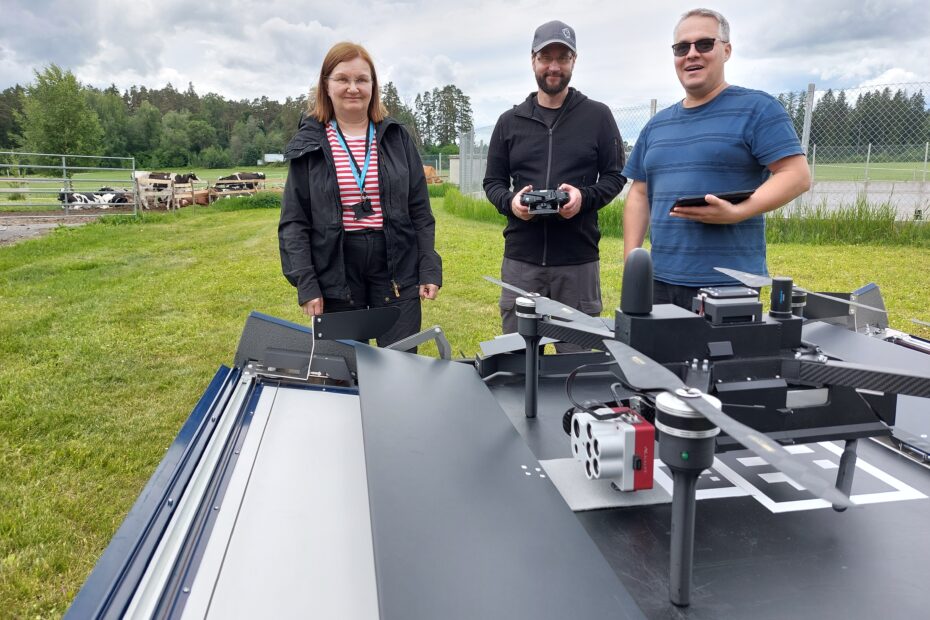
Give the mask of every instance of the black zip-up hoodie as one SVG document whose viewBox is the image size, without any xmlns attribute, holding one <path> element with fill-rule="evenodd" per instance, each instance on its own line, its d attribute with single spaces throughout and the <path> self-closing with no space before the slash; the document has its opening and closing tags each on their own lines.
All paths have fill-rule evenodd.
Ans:
<svg viewBox="0 0 930 620">
<path fill-rule="evenodd" d="M 350 293 L 346 280 L 343 241 L 342 207 L 332 154 L 323 123 L 306 116 L 284 152 L 290 166 L 284 193 L 278 233 L 282 270 L 288 281 L 297 288 L 299 305 L 318 297 L 348 300 Z M 417 297 L 417 284 L 441 284 L 441 259 L 434 247 L 435 223 L 430 207 L 428 192 L 421 160 L 407 131 L 393 119 L 388 118 L 376 125 L 378 152 L 378 177 L 389 272 L 401 298 Z"/>
<path fill-rule="evenodd" d="M 582 264 L 599 260 L 598 245 L 600 237 L 597 212 L 619 194 L 626 181 L 621 173 L 624 163 L 623 143 L 613 115 L 606 105 L 589 99 L 571 87 L 558 117 L 551 130 L 537 112 L 536 93 L 530 94 L 525 101 L 501 115 L 492 134 L 489 146 L 486 175 L 483 184 L 486 195 L 499 212 L 509 219 L 504 231 L 506 257 L 537 265 L 565 265 Z M 528 184 L 536 190 L 556 189 L 562 182 L 577 187 L 582 195 L 581 211 L 570 220 L 557 216 L 537 216 L 528 222 L 513 216 L 510 204 L 515 193 Z"/>
</svg>

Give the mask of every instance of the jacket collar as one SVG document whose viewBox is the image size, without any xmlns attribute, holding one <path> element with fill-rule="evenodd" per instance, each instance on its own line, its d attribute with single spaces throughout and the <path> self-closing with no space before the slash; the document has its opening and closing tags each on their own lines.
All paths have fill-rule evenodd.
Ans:
<svg viewBox="0 0 930 620">
<path fill-rule="evenodd" d="M 328 143 L 324 125 L 314 117 L 304 115 L 301 120 L 297 132 L 287 145 L 284 152 L 285 160 L 295 159 L 308 152 L 316 150 Z M 390 127 L 399 123 L 392 118 L 388 117 L 376 125 L 376 134 L 382 137 L 388 131 Z"/>
<path fill-rule="evenodd" d="M 515 114 L 520 117 L 533 118 L 533 110 L 536 105 L 537 91 L 529 94 L 527 98 L 521 103 L 515 106 Z M 566 113 L 587 99 L 587 97 L 573 87 L 569 87 L 569 92 L 563 105 Z"/>
</svg>

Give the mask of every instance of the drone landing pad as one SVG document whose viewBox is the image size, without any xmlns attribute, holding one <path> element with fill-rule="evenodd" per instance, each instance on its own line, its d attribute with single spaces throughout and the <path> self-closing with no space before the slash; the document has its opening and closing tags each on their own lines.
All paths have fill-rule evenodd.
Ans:
<svg viewBox="0 0 930 620">
<path fill-rule="evenodd" d="M 925 582 L 930 541 L 926 533 L 930 517 L 930 477 L 926 469 L 867 440 L 860 440 L 852 497 L 862 506 L 839 513 L 778 476 L 770 466 L 760 466 L 746 450 L 721 453 L 699 482 L 696 521 L 692 602 L 686 610 L 677 609 L 668 602 L 670 503 L 579 511 L 574 513 L 648 618 L 703 620 L 736 619 L 926 617 L 930 604 Z M 538 417 L 528 420 L 523 414 L 522 384 L 490 385 L 492 394 L 536 457 L 550 461 L 568 458 L 571 443 L 562 428 L 562 416 L 570 404 L 565 394 L 565 379 L 540 378 Z M 823 466 L 828 476 L 842 449 L 842 441 L 791 447 L 798 458 Z M 609 378 L 577 377 L 571 394 L 577 401 L 610 399 Z M 666 467 L 656 462 L 656 486 L 667 489 L 661 478 L 669 476 Z"/>
<path fill-rule="evenodd" d="M 541 465 L 568 505 L 574 512 L 599 509 L 671 503 L 671 495 L 664 489 L 657 485 L 652 489 L 633 492 L 624 492 L 612 487 L 610 480 L 589 480 L 584 473 L 583 464 L 572 457 L 539 461 Z"/>
</svg>

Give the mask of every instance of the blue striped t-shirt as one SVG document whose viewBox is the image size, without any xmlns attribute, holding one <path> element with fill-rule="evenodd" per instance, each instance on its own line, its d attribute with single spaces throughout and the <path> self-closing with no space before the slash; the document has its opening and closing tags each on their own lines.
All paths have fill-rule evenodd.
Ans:
<svg viewBox="0 0 930 620">
<path fill-rule="evenodd" d="M 684 108 L 680 102 L 657 113 L 641 132 L 623 172 L 628 179 L 646 182 L 650 213 L 650 236 L 655 279 L 675 285 L 698 286 L 735 284 L 733 280 L 715 271 L 713 267 L 726 267 L 759 274 L 767 274 L 764 217 L 760 215 L 735 224 L 711 225 L 672 217 L 667 214 L 678 197 L 757 189 L 769 176 L 767 165 L 789 156 L 803 154 L 797 134 L 783 106 L 773 97 L 763 92 L 730 85 L 710 102 L 696 108 Z"/>
</svg>

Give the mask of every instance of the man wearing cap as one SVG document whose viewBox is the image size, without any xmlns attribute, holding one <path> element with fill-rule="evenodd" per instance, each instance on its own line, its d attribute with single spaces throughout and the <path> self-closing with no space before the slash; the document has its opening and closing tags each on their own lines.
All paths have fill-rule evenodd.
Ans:
<svg viewBox="0 0 930 620">
<path fill-rule="evenodd" d="M 518 105 L 501 115 L 494 129 L 488 149 L 487 169 L 483 185 L 488 199 L 507 220 L 501 278 L 508 283 L 545 296 L 597 317 L 602 309 L 599 275 L 599 249 L 598 211 L 618 195 L 626 180 L 621 174 L 624 161 L 623 142 L 610 109 L 568 86 L 576 61 L 577 48 L 574 29 L 560 21 L 550 21 L 537 28 L 531 48 L 531 64 L 539 88 Z M 568 192 L 569 199 L 555 215 L 533 215 L 519 200 L 526 191 L 556 189 Z M 514 309 L 516 294 L 504 289 L 499 300 L 504 333 L 515 332 L 517 323 Z"/>
<path fill-rule="evenodd" d="M 685 91 L 684 100 L 655 114 L 639 135 L 623 174 L 633 181 L 624 208 L 624 257 L 641 245 L 649 228 L 654 269 L 654 303 L 673 303 L 691 310 L 691 301 L 701 287 L 738 284 L 713 268 L 726 267 L 758 274 L 767 274 L 764 213 L 777 209 L 810 188 L 810 173 L 797 134 L 783 106 L 769 94 L 727 84 L 723 69 L 731 54 L 730 29 L 727 21 L 719 12 L 696 8 L 684 14 L 675 27 L 672 49 L 677 76 Z M 737 204 L 721 198 L 719 194 L 755 190 L 748 199 Z M 701 196 L 708 206 L 675 206 L 678 197 Z"/>
</svg>

